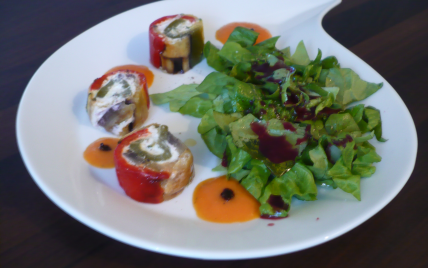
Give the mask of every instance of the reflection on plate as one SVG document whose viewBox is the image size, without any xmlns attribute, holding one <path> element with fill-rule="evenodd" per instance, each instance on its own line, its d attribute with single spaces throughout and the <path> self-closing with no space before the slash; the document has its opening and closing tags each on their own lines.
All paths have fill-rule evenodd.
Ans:
<svg viewBox="0 0 428 268">
<path fill-rule="evenodd" d="M 109 19 L 83 33 L 58 50 L 39 68 L 27 87 L 20 104 L 17 120 L 17 138 L 24 161 L 34 180 L 53 202 L 79 221 L 104 234 L 125 243 L 148 250 L 174 255 L 208 259 L 235 259 L 271 256 L 301 250 L 330 240 L 354 228 L 375 214 L 397 195 L 408 179 L 414 167 L 417 147 L 416 131 L 408 110 L 393 88 L 374 70 L 327 35 L 321 27 L 321 20 L 324 14 L 339 2 L 335 0 L 273 1 L 269 5 L 246 1 L 215 1 L 205 2 L 193 0 L 159 2 L 134 9 Z M 324 56 L 335 55 L 343 67 L 352 67 L 365 81 L 384 82 L 384 88 L 363 102 L 381 109 L 384 136 L 390 140 L 386 143 L 374 143 L 378 152 L 383 158 L 374 176 L 361 182 L 362 201 L 358 202 L 352 196 L 337 190 L 320 189 L 317 202 L 294 201 L 288 219 L 273 221 L 259 219 L 239 224 L 214 224 L 198 219 L 192 207 L 192 195 L 194 187 L 202 180 L 218 175 L 210 170 L 220 162 L 208 150 L 196 130 L 200 119 L 169 112 L 168 106 L 152 106 L 147 124 L 155 122 L 169 125 L 171 132 L 182 140 L 191 139 L 196 140 L 196 146 L 190 147 L 195 159 L 196 177 L 191 185 L 178 197 L 158 205 L 141 204 L 125 196 L 116 179 L 114 170 L 101 170 L 90 167 L 83 159 L 82 154 L 87 145 L 98 138 L 109 134 L 92 128 L 85 110 L 86 91 L 93 79 L 114 66 L 126 64 L 140 64 L 150 66 L 148 48 L 148 25 L 161 16 L 188 12 L 204 19 L 205 38 L 220 47 L 220 42 L 215 40 L 215 30 L 230 22 L 247 21 L 256 23 L 270 30 L 273 35 L 281 35 L 277 47 L 291 46 L 292 51 L 300 40 L 304 40 L 311 58 L 315 57 L 318 47 L 322 50 Z M 154 68 L 155 80 L 150 90 L 150 94 L 168 91 L 184 83 L 199 83 L 212 69 L 203 61 L 187 73 L 180 75 L 168 75 Z M 396 128 L 396 122 L 400 122 L 400 127 Z"/>
</svg>

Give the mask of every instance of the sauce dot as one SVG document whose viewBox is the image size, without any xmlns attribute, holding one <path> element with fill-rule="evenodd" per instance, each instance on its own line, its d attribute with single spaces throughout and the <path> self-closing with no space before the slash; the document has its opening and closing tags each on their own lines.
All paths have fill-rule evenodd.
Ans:
<svg viewBox="0 0 428 268">
<path fill-rule="evenodd" d="M 186 140 L 185 139 L 184 143 L 186 146 L 191 147 L 196 145 L 197 144 L 196 140 L 190 138 Z"/>
<path fill-rule="evenodd" d="M 229 188 L 225 188 L 220 195 L 221 195 L 222 198 L 227 201 L 231 200 L 234 196 L 234 192 L 230 189 Z"/>
<path fill-rule="evenodd" d="M 260 217 L 259 207 L 260 203 L 237 181 L 233 179 L 228 180 L 225 175 L 220 177 L 213 178 L 203 181 L 197 185 L 193 194 L 193 203 L 197 216 L 202 219 L 207 221 L 221 223 L 246 222 Z M 231 198 L 230 192 L 234 193 Z M 229 201 L 225 199 L 229 197 Z"/>
<path fill-rule="evenodd" d="M 115 168 L 114 159 L 114 151 L 118 144 L 118 138 L 100 138 L 89 145 L 86 149 L 83 154 L 84 159 L 91 165 L 100 168 Z"/>
<path fill-rule="evenodd" d="M 257 39 L 255 44 L 257 44 L 263 41 L 272 37 L 271 33 L 266 29 L 258 25 L 253 23 L 241 22 L 235 22 L 225 25 L 218 30 L 216 32 L 216 39 L 220 41 L 220 42 L 224 44 L 227 40 L 235 28 L 239 26 L 247 28 L 259 33 L 259 35 Z"/>
<path fill-rule="evenodd" d="M 146 78 L 148 87 L 149 87 L 152 85 L 154 78 L 154 74 L 151 72 L 149 68 L 143 65 L 121 65 L 123 66 L 118 66 L 111 69 L 106 72 L 106 74 L 109 73 L 120 70 L 126 70 L 135 71 L 144 74 Z"/>
<path fill-rule="evenodd" d="M 110 151 L 112 150 L 110 146 L 103 143 L 100 143 L 99 150 L 104 151 Z"/>
</svg>

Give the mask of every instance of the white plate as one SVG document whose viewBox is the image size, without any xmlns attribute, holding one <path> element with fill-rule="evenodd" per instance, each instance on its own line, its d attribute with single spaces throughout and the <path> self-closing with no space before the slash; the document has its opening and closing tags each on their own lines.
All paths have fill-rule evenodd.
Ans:
<svg viewBox="0 0 428 268">
<path fill-rule="evenodd" d="M 321 26 L 321 19 L 325 13 L 340 2 L 336 0 L 273 1 L 263 4 L 258 1 L 194 1 L 159 2 L 133 9 L 107 20 L 76 37 L 53 54 L 37 71 L 26 88 L 20 104 L 17 119 L 17 135 L 19 147 L 26 166 L 37 184 L 53 202 L 73 217 L 92 228 L 110 237 L 131 245 L 156 252 L 180 256 L 208 259 L 234 259 L 264 257 L 297 251 L 328 241 L 354 228 L 372 216 L 394 198 L 407 181 L 414 167 L 417 148 L 417 137 L 413 121 L 405 105 L 391 86 L 373 69 L 327 35 Z M 85 111 L 86 91 L 91 82 L 112 67 L 125 64 L 141 64 L 149 66 L 148 27 L 151 22 L 160 17 L 180 13 L 193 14 L 203 18 L 206 39 L 220 45 L 215 39 L 215 31 L 226 23 L 238 21 L 245 21 L 257 23 L 270 30 L 273 35 L 281 35 L 278 44 L 279 49 L 291 45 L 292 51 L 300 40 L 304 40 L 312 59 L 316 56 L 317 48 L 321 49 L 324 56 L 335 55 L 343 67 L 350 67 L 364 79 L 375 83 L 384 82 L 384 87 L 363 103 L 380 108 L 383 123 L 384 137 L 390 139 L 385 143 L 374 143 L 383 159 L 378 165 L 375 175 L 361 182 L 362 201 L 358 202 L 350 195 L 338 190 L 319 189 L 318 202 L 293 202 L 288 219 L 274 221 L 257 219 L 246 223 L 234 224 L 214 224 L 198 219 L 193 209 L 191 199 L 194 188 L 200 181 L 218 175 L 210 171 L 219 161 L 209 152 L 196 130 L 199 119 L 170 112 L 167 106 L 158 107 L 152 106 L 147 124 L 156 122 L 169 125 L 172 132 L 183 140 L 194 138 L 198 144 L 191 148 L 195 159 L 196 177 L 192 184 L 179 196 L 172 200 L 156 205 L 138 203 L 127 197 L 119 186 L 113 169 L 103 170 L 90 167 L 83 159 L 82 154 L 87 145 L 98 138 L 109 134 L 92 128 Z M 149 93 L 155 93 L 168 91 L 184 83 L 200 82 L 212 70 L 204 61 L 184 75 L 168 75 L 154 69 L 155 79 Z"/>
</svg>

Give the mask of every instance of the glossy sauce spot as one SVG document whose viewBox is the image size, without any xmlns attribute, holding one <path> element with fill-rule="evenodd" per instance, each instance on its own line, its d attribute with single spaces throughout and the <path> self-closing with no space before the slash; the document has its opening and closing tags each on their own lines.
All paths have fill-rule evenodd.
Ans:
<svg viewBox="0 0 428 268">
<path fill-rule="evenodd" d="M 281 163 L 286 161 L 293 160 L 297 157 L 299 151 L 290 144 L 285 138 L 284 136 L 271 136 L 268 132 L 266 126 L 257 122 L 252 122 L 250 126 L 253 131 L 258 135 L 259 139 L 259 148 L 260 152 L 272 162 L 275 163 Z"/>
<path fill-rule="evenodd" d="M 255 32 L 259 33 L 259 35 L 256 41 L 256 44 L 261 42 L 272 37 L 271 33 L 266 29 L 258 25 L 253 23 L 241 22 L 233 22 L 235 23 L 230 23 L 222 27 L 218 30 L 216 32 L 216 39 L 220 41 L 220 42 L 224 44 L 227 40 L 235 28 L 239 26 L 254 30 Z"/>
<path fill-rule="evenodd" d="M 228 180 L 225 175 L 220 177 L 204 180 L 196 186 L 193 196 L 193 204 L 199 218 L 210 222 L 223 223 L 246 222 L 260 217 L 259 207 L 260 203 L 237 181 L 233 179 Z"/>
<path fill-rule="evenodd" d="M 113 68 L 106 72 L 106 74 L 109 73 L 120 70 L 126 70 L 135 71 L 144 74 L 146 78 L 148 87 L 150 87 L 152 84 L 154 79 L 154 75 L 151 70 L 147 67 L 142 65 L 121 65 L 123 66 L 118 66 Z"/>
<path fill-rule="evenodd" d="M 84 152 L 83 156 L 86 161 L 91 165 L 100 168 L 115 168 L 114 159 L 114 151 L 118 144 L 118 138 L 100 138 L 89 145 Z"/>
<path fill-rule="evenodd" d="M 191 147 L 196 145 L 197 144 L 196 140 L 190 138 L 186 140 L 185 139 L 184 143 L 186 146 Z"/>
</svg>

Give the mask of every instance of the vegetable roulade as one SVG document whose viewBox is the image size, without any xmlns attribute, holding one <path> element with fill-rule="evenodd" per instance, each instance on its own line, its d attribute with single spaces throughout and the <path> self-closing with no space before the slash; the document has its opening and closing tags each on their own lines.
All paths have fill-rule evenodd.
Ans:
<svg viewBox="0 0 428 268">
<path fill-rule="evenodd" d="M 182 15 L 165 16 L 153 22 L 150 26 L 149 31 L 150 53 L 151 63 L 157 68 L 161 68 L 170 73 L 186 72 L 202 60 L 204 44 L 204 40 L 202 20 L 192 15 Z"/>
<path fill-rule="evenodd" d="M 94 81 L 90 87 L 86 107 L 91 122 L 93 126 L 103 128 L 107 131 L 117 135 L 124 135 L 141 126 L 148 116 L 149 100 L 146 79 L 144 75 L 134 71 L 124 70 L 120 70 L 103 75 Z"/>
<path fill-rule="evenodd" d="M 168 127 L 164 125 L 152 124 L 142 129 L 129 134 L 123 138 L 115 151 L 114 156 L 116 171 L 119 182 L 125 193 L 133 199 L 141 202 L 152 203 L 158 203 L 172 198 L 181 193 L 185 186 L 187 186 L 194 177 L 193 158 L 192 154 L 188 148 L 168 131 Z"/>
</svg>

